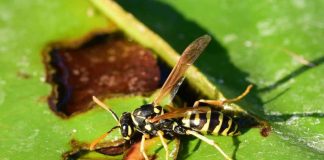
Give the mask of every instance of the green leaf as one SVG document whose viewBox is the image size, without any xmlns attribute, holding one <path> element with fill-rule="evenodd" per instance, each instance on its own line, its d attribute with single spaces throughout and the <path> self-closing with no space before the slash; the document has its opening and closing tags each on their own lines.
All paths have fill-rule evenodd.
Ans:
<svg viewBox="0 0 324 160">
<path fill-rule="evenodd" d="M 50 109 L 44 97 L 48 96 L 51 90 L 51 86 L 45 82 L 45 68 L 43 62 L 42 53 L 44 49 L 49 43 L 61 40 L 67 41 L 80 38 L 92 31 L 104 30 L 111 24 L 108 20 L 96 12 L 92 5 L 86 1 L 71 1 L 67 2 L 63 0 L 54 2 L 38 1 L 1 1 L 0 4 L 0 32 L 1 36 L 0 41 L 0 62 L 1 66 L 0 77 L 0 140 L 2 152 L 0 154 L 0 159 L 61 159 L 63 154 L 71 149 L 70 140 L 75 139 L 81 142 L 90 142 L 106 131 L 116 123 L 112 121 L 112 117 L 101 109 L 95 109 L 88 112 L 77 115 L 69 119 L 63 119 L 53 113 Z M 138 97 L 124 98 L 120 109 L 132 110 L 143 102 L 142 98 Z M 119 109 L 116 113 L 121 113 Z"/>
</svg>

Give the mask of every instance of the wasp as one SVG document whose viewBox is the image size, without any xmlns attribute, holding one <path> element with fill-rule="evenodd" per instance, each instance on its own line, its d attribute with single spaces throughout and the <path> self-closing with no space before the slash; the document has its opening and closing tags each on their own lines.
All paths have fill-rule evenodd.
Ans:
<svg viewBox="0 0 324 160">
<path fill-rule="evenodd" d="M 227 159 L 231 159 L 214 141 L 202 135 L 207 134 L 229 136 L 234 136 L 239 135 L 238 125 L 233 118 L 222 113 L 219 109 L 220 108 L 224 109 L 224 104 L 232 103 L 241 99 L 250 91 L 252 85 L 248 86 L 246 90 L 239 96 L 233 99 L 217 100 L 197 100 L 192 107 L 176 108 L 169 105 L 165 109 L 159 104 L 167 98 L 168 98 L 169 102 L 173 99 L 177 92 L 179 87 L 183 81 L 185 72 L 194 62 L 208 45 L 211 39 L 207 34 L 198 38 L 189 45 L 184 51 L 177 63 L 172 70 L 156 97 L 152 103 L 143 105 L 131 112 L 124 112 L 119 118 L 113 110 L 95 97 L 93 95 L 93 101 L 111 113 L 118 125 L 113 128 L 91 143 L 90 150 L 93 150 L 96 144 L 111 132 L 116 129 L 120 129 L 121 134 L 125 141 L 129 141 L 132 140 L 134 133 L 138 132 L 142 133 L 140 148 L 140 151 L 145 159 L 149 159 L 145 152 L 144 145 L 146 139 L 153 137 L 159 137 L 166 152 L 166 160 L 169 156 L 169 153 L 167 144 L 164 138 L 175 138 L 184 135 L 191 135 L 198 138 L 214 147 Z M 201 103 L 209 106 L 201 106 Z"/>
</svg>

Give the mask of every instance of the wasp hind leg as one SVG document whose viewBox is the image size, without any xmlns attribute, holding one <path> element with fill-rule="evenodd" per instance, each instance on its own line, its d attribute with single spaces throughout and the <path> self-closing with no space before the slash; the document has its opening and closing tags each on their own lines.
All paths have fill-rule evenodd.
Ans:
<svg viewBox="0 0 324 160">
<path fill-rule="evenodd" d="M 216 148 L 227 160 L 232 160 L 217 144 L 212 140 L 207 138 L 207 137 L 204 136 L 195 131 L 189 130 L 187 130 L 186 133 L 188 135 L 192 135 L 209 144 Z"/>
<path fill-rule="evenodd" d="M 168 160 L 169 156 L 169 153 L 168 146 L 164 139 L 163 134 L 164 134 L 162 130 L 161 132 L 160 129 L 157 133 L 161 141 L 166 153 L 166 160 Z"/>
<path fill-rule="evenodd" d="M 236 102 L 240 100 L 246 96 L 250 91 L 253 86 L 251 85 L 249 85 L 243 93 L 237 97 L 232 99 L 218 100 L 209 100 L 201 99 L 195 102 L 193 107 L 199 107 L 199 104 L 202 103 L 207 104 L 219 109 L 224 110 L 224 104 L 227 104 Z M 227 106 L 232 108 L 230 109 L 236 112 L 245 112 L 245 111 L 237 107 L 234 107 L 229 105 Z"/>
</svg>

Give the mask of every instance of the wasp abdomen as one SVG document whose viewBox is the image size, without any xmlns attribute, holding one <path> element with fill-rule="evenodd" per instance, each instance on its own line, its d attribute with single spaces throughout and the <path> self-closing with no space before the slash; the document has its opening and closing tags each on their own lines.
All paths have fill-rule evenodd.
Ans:
<svg viewBox="0 0 324 160">
<path fill-rule="evenodd" d="M 217 135 L 230 136 L 237 135 L 239 134 L 238 129 L 238 125 L 234 122 L 232 118 L 227 116 L 220 112 L 215 110 L 215 109 L 210 108 L 208 112 L 204 113 L 197 113 L 189 111 L 186 116 L 182 119 L 183 126 L 187 127 L 200 132 L 200 133 L 207 134 Z"/>
</svg>

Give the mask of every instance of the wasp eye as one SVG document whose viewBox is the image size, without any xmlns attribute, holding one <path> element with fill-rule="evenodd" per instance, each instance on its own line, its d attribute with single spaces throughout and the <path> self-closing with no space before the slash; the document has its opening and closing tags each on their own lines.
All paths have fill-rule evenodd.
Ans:
<svg viewBox="0 0 324 160">
<path fill-rule="evenodd" d="M 125 123 L 123 126 L 122 124 L 121 131 L 123 137 L 129 136 L 128 135 L 128 127 Z"/>
<path fill-rule="evenodd" d="M 127 125 L 125 124 L 123 125 L 122 126 L 122 130 L 123 130 L 127 129 Z"/>
</svg>

